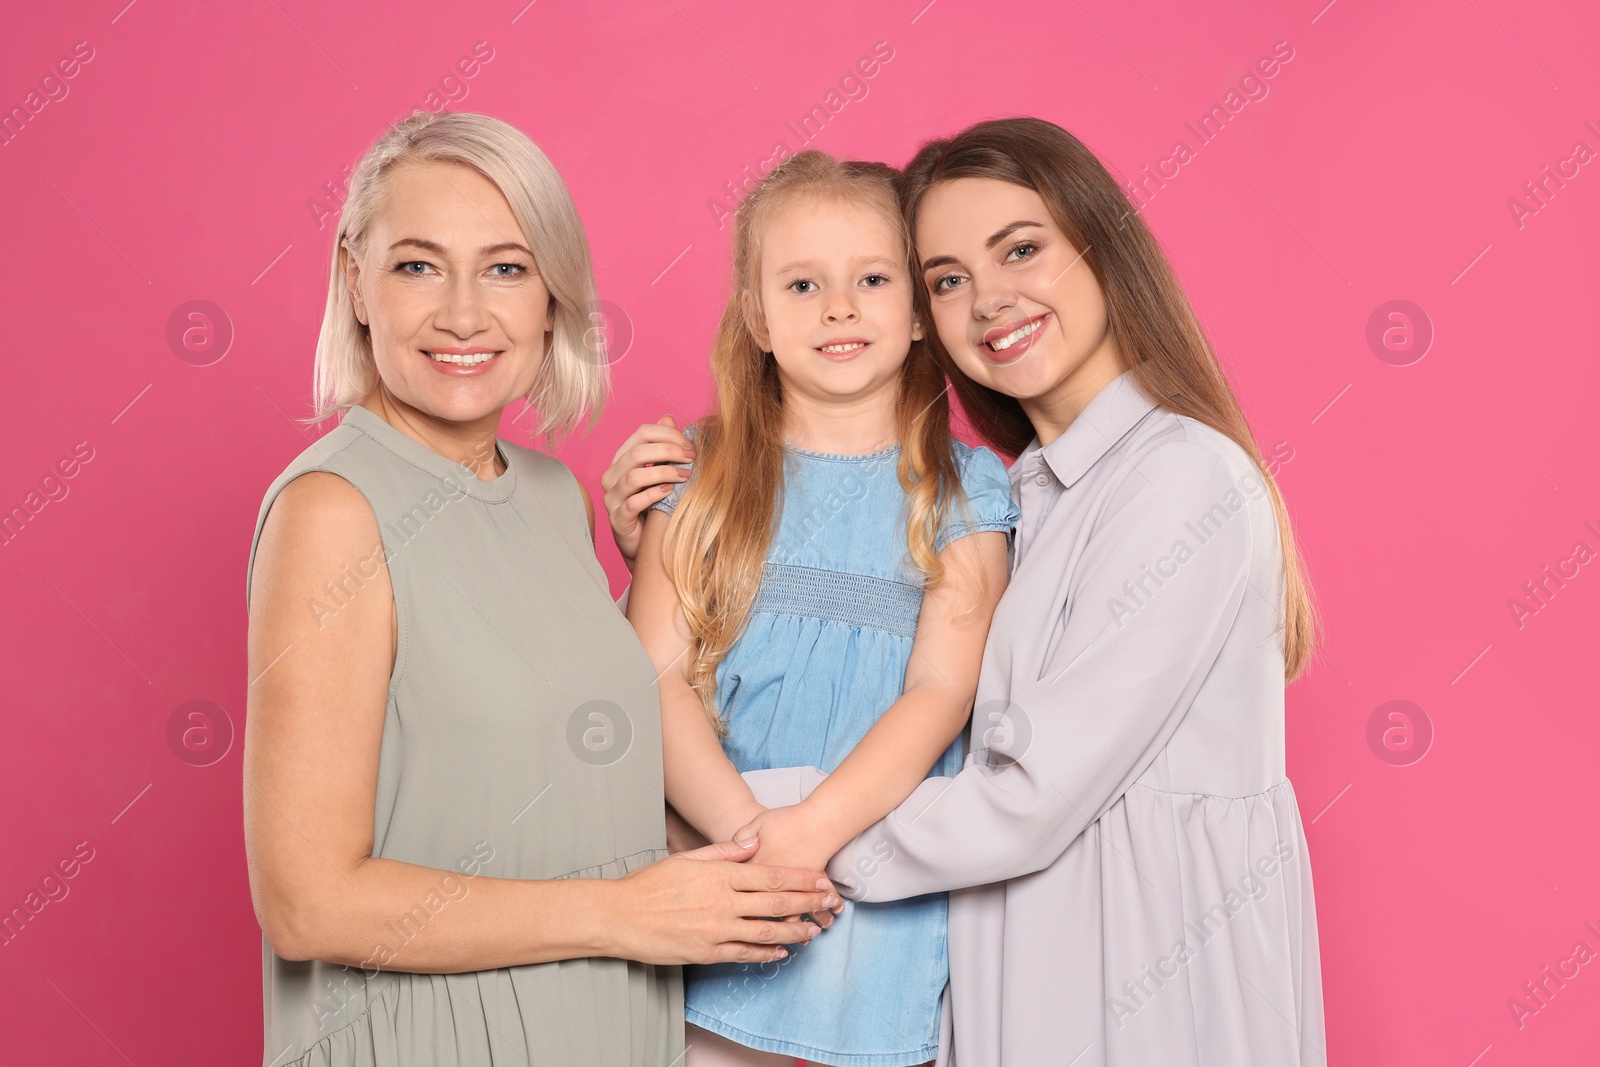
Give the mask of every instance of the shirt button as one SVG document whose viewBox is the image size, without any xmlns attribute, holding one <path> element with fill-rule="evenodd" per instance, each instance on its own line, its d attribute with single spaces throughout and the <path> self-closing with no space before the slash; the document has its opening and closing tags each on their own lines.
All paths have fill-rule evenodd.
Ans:
<svg viewBox="0 0 1600 1067">
<path fill-rule="evenodd" d="M 1036 484 L 1040 486 L 1046 486 L 1050 483 L 1050 478 L 1048 474 L 1041 472 L 1034 479 Z"/>
</svg>

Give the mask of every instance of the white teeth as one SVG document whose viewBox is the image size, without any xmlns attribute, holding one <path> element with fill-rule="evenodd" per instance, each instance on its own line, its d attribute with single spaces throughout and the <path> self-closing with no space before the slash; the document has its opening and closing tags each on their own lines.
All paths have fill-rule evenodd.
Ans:
<svg viewBox="0 0 1600 1067">
<path fill-rule="evenodd" d="M 495 353 L 457 354 L 430 352 L 429 355 L 436 361 L 468 366 L 472 366 L 485 362 L 493 357 Z"/>
<path fill-rule="evenodd" d="M 821 347 L 821 351 L 831 354 L 841 354 L 851 352 L 865 347 L 865 342 L 854 342 L 845 344 L 827 345 Z"/>
<path fill-rule="evenodd" d="M 1037 330 L 1042 320 L 1036 320 L 991 343 L 990 347 L 996 351 L 1004 351 L 1021 339 L 1030 335 Z"/>
</svg>

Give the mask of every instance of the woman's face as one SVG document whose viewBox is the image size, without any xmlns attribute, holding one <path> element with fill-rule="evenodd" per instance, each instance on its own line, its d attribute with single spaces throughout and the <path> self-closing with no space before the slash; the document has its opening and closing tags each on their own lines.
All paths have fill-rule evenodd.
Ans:
<svg viewBox="0 0 1600 1067">
<path fill-rule="evenodd" d="M 1031 418 L 1069 422 L 1091 397 L 1125 368 L 1107 329 L 1107 307 L 1101 287 L 1079 252 L 1055 224 L 1041 196 L 1031 189 L 994 178 L 962 178 L 933 186 L 922 199 L 916 221 L 918 252 L 939 338 L 962 372 L 982 385 L 1020 400 Z"/>
<path fill-rule="evenodd" d="M 390 188 L 368 229 L 364 253 L 357 258 L 345 250 L 342 259 L 358 317 L 369 326 L 378 374 L 387 390 L 405 404 L 443 421 L 468 422 L 498 416 L 503 406 L 531 390 L 544 357 L 551 321 L 550 298 L 528 243 L 505 197 L 494 183 L 470 167 L 447 163 L 404 165 L 391 176 Z"/>
</svg>

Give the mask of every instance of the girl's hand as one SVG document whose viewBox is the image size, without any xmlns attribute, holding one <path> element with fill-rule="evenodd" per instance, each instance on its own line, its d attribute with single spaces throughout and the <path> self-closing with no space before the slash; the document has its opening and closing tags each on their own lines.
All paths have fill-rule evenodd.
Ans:
<svg viewBox="0 0 1600 1067">
<path fill-rule="evenodd" d="M 808 941 L 820 931 L 820 924 L 798 919 L 764 918 L 822 913 L 841 901 L 821 872 L 748 862 L 757 850 L 726 842 L 676 854 L 634 871 L 620 879 L 603 883 L 608 894 L 607 926 L 614 939 L 603 954 L 660 965 L 774 961 L 788 955 L 781 945 Z"/>
<path fill-rule="evenodd" d="M 654 424 L 644 424 L 622 444 L 609 468 L 602 474 L 603 502 L 619 551 L 631 573 L 642 535 L 642 514 L 652 504 L 664 498 L 673 485 L 687 479 L 688 473 L 672 464 L 694 460 L 693 443 L 675 427 L 672 416 L 667 415 Z"/>
<path fill-rule="evenodd" d="M 807 869 L 824 869 L 836 850 L 828 840 L 823 828 L 817 825 L 812 812 L 803 804 L 767 809 L 735 832 L 734 839 L 741 842 L 756 838 L 759 842 L 758 856 L 761 862 Z M 837 913 L 844 907 L 841 901 L 833 910 Z"/>
</svg>

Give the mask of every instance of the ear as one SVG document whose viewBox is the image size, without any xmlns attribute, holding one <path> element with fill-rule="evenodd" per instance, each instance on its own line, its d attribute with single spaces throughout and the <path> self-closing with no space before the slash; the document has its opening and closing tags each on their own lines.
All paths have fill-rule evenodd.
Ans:
<svg viewBox="0 0 1600 1067">
<path fill-rule="evenodd" d="M 921 341 L 924 337 L 924 332 L 923 325 L 919 317 L 914 316 L 912 325 L 911 338 L 912 341 Z"/>
<path fill-rule="evenodd" d="M 359 263 L 349 246 L 341 242 L 339 251 L 341 267 L 347 290 L 351 299 L 357 319 L 364 326 L 369 325 L 369 318 L 365 306 L 360 284 L 361 273 Z"/>
<path fill-rule="evenodd" d="M 757 306 L 757 302 L 751 290 L 747 289 L 741 293 L 741 309 L 747 328 L 759 346 L 764 351 L 771 351 L 770 334 L 768 330 L 764 315 Z"/>
</svg>

